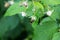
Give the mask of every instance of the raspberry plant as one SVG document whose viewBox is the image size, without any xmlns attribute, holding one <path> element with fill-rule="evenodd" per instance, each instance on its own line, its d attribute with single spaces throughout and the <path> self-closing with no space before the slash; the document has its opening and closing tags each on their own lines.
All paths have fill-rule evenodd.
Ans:
<svg viewBox="0 0 60 40">
<path fill-rule="evenodd" d="M 60 0 L 0 0 L 0 40 L 60 40 L 60 37 L 59 39 L 60 35 Z"/>
</svg>

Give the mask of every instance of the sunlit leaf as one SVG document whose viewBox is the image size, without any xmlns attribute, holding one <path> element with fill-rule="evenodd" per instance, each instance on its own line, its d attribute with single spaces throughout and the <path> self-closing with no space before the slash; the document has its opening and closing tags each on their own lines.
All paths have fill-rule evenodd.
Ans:
<svg viewBox="0 0 60 40">
<path fill-rule="evenodd" d="M 60 40 L 60 32 L 58 32 L 54 34 L 52 40 Z"/>
</svg>

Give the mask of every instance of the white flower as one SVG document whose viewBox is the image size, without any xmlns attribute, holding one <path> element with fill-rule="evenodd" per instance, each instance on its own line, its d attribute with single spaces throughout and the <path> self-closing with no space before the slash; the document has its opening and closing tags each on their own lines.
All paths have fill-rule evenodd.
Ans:
<svg viewBox="0 0 60 40">
<path fill-rule="evenodd" d="M 5 2 L 4 7 L 7 7 L 5 8 L 9 7 L 9 3 L 7 2 Z"/>
<path fill-rule="evenodd" d="M 21 12 L 21 13 L 23 17 L 27 15 L 26 14 L 25 12 Z"/>
<path fill-rule="evenodd" d="M 27 7 L 28 4 L 27 1 L 25 1 L 21 4 Z"/>
<path fill-rule="evenodd" d="M 51 14 L 52 14 L 54 10 L 50 10 L 45 13 L 49 16 L 51 16 Z"/>
<path fill-rule="evenodd" d="M 31 20 L 36 20 L 36 16 L 31 16 Z"/>
<path fill-rule="evenodd" d="M 12 5 L 14 4 L 14 1 L 8 1 L 9 4 Z"/>
</svg>

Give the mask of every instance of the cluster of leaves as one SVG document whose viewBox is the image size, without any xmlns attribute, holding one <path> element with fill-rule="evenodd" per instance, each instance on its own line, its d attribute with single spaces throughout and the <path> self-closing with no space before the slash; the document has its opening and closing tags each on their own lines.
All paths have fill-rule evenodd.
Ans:
<svg viewBox="0 0 60 40">
<path fill-rule="evenodd" d="M 4 7 L 4 1 L 8 1 L 9 0 L 5 0 L 3 1 L 1 0 L 0 3 L 1 6 L 0 7 L 1 11 L 0 9 L 0 40 L 60 40 L 59 36 L 60 38 L 60 17 L 59 19 L 60 15 L 60 0 L 30 0 L 26 1 L 22 0 L 24 1 L 16 0 L 15 0 L 13 5 L 9 6 L 8 9 Z M 50 15 L 48 14 L 53 13 Z M 53 11 L 53 12 L 50 11 L 54 10 Z"/>
</svg>

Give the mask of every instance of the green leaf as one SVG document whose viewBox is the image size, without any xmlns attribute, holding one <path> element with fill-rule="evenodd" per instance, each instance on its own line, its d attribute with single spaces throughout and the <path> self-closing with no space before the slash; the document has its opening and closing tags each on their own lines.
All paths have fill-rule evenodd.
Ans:
<svg viewBox="0 0 60 40">
<path fill-rule="evenodd" d="M 2 17 L 2 19 L 0 21 L 0 37 L 2 37 L 7 31 L 12 30 L 17 26 L 19 22 L 19 18 L 15 15 L 16 16 L 12 16 Z"/>
<path fill-rule="evenodd" d="M 58 6 L 51 8 L 54 10 L 51 16 L 51 18 L 56 19 L 54 20 L 59 19 L 60 19 L 60 6 L 58 4 Z"/>
<path fill-rule="evenodd" d="M 47 17 L 43 19 L 40 23 L 41 24 L 52 21 L 57 22 L 50 17 Z"/>
<path fill-rule="evenodd" d="M 34 33 L 33 40 L 51 40 L 52 36 L 57 30 L 57 24 L 55 22 L 51 21 L 47 22 L 36 27 L 35 28 Z"/>
<path fill-rule="evenodd" d="M 37 8 L 41 8 L 39 9 L 44 10 L 44 8 L 42 4 L 38 2 L 35 2 L 34 0 L 34 6 Z"/>
<path fill-rule="evenodd" d="M 34 1 L 35 12 L 35 16 L 39 19 L 40 18 L 44 15 L 44 8 L 42 4 L 38 2 L 36 2 Z"/>
<path fill-rule="evenodd" d="M 5 32 L 2 38 L 5 40 L 9 39 L 7 38 L 15 39 L 20 36 L 24 29 L 24 27 L 20 22 L 17 26 L 12 29 L 9 29 L 9 30 Z"/>
<path fill-rule="evenodd" d="M 41 0 L 42 3 L 49 5 L 56 5 L 60 4 L 60 0 Z"/>
<path fill-rule="evenodd" d="M 15 4 L 9 7 L 4 16 L 11 16 L 17 14 L 21 12 L 24 12 L 26 9 L 26 7 L 19 5 L 22 3 L 15 3 Z"/>
<path fill-rule="evenodd" d="M 52 40 L 60 40 L 60 32 L 58 32 L 54 34 Z"/>
</svg>

